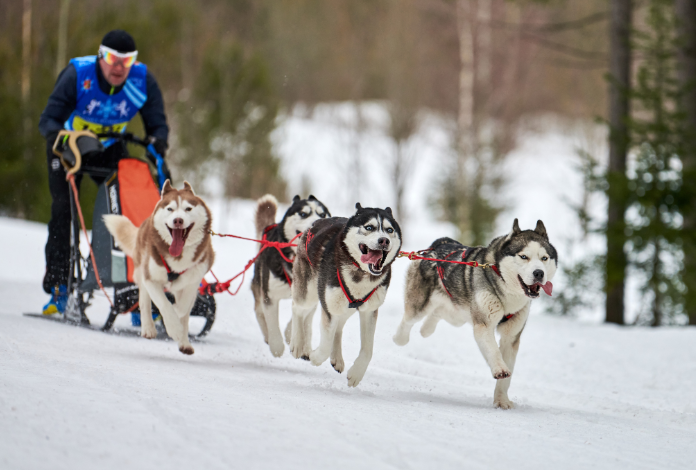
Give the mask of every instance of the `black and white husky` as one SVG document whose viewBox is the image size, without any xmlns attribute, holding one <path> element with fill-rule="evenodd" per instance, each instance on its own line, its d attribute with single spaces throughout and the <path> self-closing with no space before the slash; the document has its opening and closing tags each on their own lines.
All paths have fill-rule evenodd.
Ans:
<svg viewBox="0 0 696 470">
<path fill-rule="evenodd" d="M 357 359 L 348 372 L 347 377 L 349 386 L 357 386 L 362 379 L 372 356 L 375 331 L 378 309 L 384 301 L 391 278 L 391 265 L 401 248 L 401 230 L 390 209 L 363 208 L 356 203 L 357 212 L 350 218 L 333 218 L 318 220 L 300 239 L 297 256 L 293 268 L 292 296 L 293 300 L 292 330 L 290 348 L 294 357 L 308 359 L 316 366 L 321 365 L 330 355 L 333 368 L 340 373 L 345 369 L 342 354 L 342 332 L 345 322 L 357 310 L 360 314 L 361 348 Z M 311 352 L 312 318 L 318 303 L 322 303 L 321 338 L 319 347 Z"/>
<path fill-rule="evenodd" d="M 266 248 L 255 262 L 252 290 L 255 300 L 255 310 L 257 319 L 265 340 L 274 356 L 278 357 L 283 354 L 284 348 L 278 320 L 278 306 L 280 299 L 291 299 L 292 271 L 292 263 L 287 261 L 294 259 L 296 248 L 290 247 L 283 249 L 284 258 L 275 248 Z M 296 195 L 280 223 L 275 224 L 278 203 L 275 197 L 269 194 L 264 196 L 258 200 L 255 221 L 257 236 L 260 239 L 265 236 L 267 240 L 277 242 L 288 242 L 309 228 L 316 220 L 331 216 L 327 208 L 311 194 L 306 200 Z M 289 339 L 289 330 L 285 336 Z"/>
<path fill-rule="evenodd" d="M 393 339 L 396 344 L 404 345 L 408 342 L 411 328 L 417 321 L 426 318 L 420 330 L 423 337 L 432 336 L 438 322 L 443 319 L 457 328 L 470 321 L 473 325 L 474 337 L 497 382 L 494 394 L 494 406 L 509 410 L 513 405 L 507 395 L 522 333 L 529 314 L 531 300 L 539 297 L 541 288 L 550 296 L 553 287 L 550 281 L 556 272 L 558 259 L 556 250 L 550 243 L 544 224 L 539 220 L 535 229 L 522 231 L 516 218 L 512 230 L 508 235 L 496 238 L 486 247 L 466 247 L 452 239 L 442 238 L 435 241 L 423 256 L 432 258 L 490 264 L 490 268 L 483 269 L 459 264 L 428 261 L 415 261 L 409 266 L 405 293 L 405 313 Z M 499 347 L 495 339 L 496 327 L 501 337 Z"/>
</svg>

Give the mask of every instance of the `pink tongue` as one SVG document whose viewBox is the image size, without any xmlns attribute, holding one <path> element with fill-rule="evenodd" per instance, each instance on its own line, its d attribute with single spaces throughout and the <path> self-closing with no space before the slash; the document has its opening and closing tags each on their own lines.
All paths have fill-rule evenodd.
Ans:
<svg viewBox="0 0 696 470">
<path fill-rule="evenodd" d="M 552 296 L 552 292 L 553 286 L 551 282 L 549 281 L 547 281 L 547 283 L 541 286 L 544 291 L 548 296 Z"/>
<path fill-rule="evenodd" d="M 381 259 L 382 255 L 382 251 L 380 250 L 371 250 L 367 253 L 369 254 L 364 254 L 361 256 L 361 260 L 363 263 L 370 264 L 375 264 Z"/>
<path fill-rule="evenodd" d="M 172 229 L 171 232 L 173 240 L 169 248 L 169 252 L 172 257 L 178 257 L 182 253 L 185 242 L 183 236 L 184 229 Z"/>
</svg>

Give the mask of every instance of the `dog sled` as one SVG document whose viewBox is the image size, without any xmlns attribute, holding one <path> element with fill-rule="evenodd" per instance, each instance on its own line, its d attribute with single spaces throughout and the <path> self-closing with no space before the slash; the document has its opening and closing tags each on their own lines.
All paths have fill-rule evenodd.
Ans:
<svg viewBox="0 0 696 470">
<path fill-rule="evenodd" d="M 129 133 L 105 133 L 96 135 L 86 131 L 68 133 L 68 139 L 54 147 L 69 175 L 87 175 L 105 179 L 99 186 L 94 208 L 90 254 L 85 257 L 80 249 L 80 223 L 86 233 L 74 179 L 70 186 L 71 227 L 70 248 L 70 273 L 67 286 L 68 300 L 64 313 L 60 315 L 45 316 L 40 314 L 27 314 L 87 328 L 127 335 L 137 335 L 140 329 L 128 328 L 114 329 L 114 323 L 120 314 L 138 314 L 138 289 L 133 280 L 133 261 L 118 248 L 103 222 L 102 216 L 108 214 L 125 215 L 138 227 L 151 214 L 160 197 L 160 191 L 153 178 L 153 170 L 157 177 L 160 189 L 164 182 L 163 160 L 149 142 Z M 137 158 L 127 157 L 120 159 L 116 170 L 84 165 L 81 157 L 104 150 L 99 138 L 106 138 L 134 144 L 145 148 L 149 163 Z M 216 304 L 212 294 L 201 289 L 191 312 L 190 337 L 200 338 L 206 335 L 214 324 L 216 313 Z M 111 305 L 106 321 L 100 325 L 94 325 L 87 313 L 95 297 L 95 291 L 103 290 Z M 166 338 L 163 322 L 158 322 L 159 338 Z M 159 312 L 154 302 L 152 308 L 153 316 L 159 316 Z M 171 303 L 175 302 L 174 296 L 166 294 Z M 107 288 L 113 288 L 113 295 L 107 295 Z"/>
</svg>

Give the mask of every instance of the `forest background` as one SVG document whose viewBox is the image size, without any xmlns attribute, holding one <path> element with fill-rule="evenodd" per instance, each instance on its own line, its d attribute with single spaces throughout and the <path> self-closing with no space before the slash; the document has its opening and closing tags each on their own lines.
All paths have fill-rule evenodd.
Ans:
<svg viewBox="0 0 696 470">
<path fill-rule="evenodd" d="M 587 194 L 600 193 L 608 203 L 604 218 L 591 217 L 585 207 L 573 207 L 584 221 L 584 231 L 606 235 L 607 254 L 593 255 L 563 269 L 573 285 L 559 296 L 557 312 L 568 314 L 581 307 L 589 286 L 598 284 L 596 295 L 606 292 L 607 322 L 624 323 L 624 286 L 627 275 L 639 276 L 649 308 L 636 322 L 656 325 L 696 323 L 696 254 L 694 198 L 687 183 L 695 146 L 691 144 L 696 106 L 690 106 L 694 49 L 688 26 L 696 17 L 693 0 L 205 0 L 201 1 L 129 0 L 0 0 L 0 125 L 4 131 L 0 153 L 0 214 L 46 222 L 50 214 L 45 147 L 36 125 L 57 76 L 70 58 L 94 54 L 105 31 L 120 27 L 136 38 L 140 59 L 153 70 L 163 92 L 172 133 L 167 159 L 176 176 L 201 180 L 216 161 L 226 197 L 256 198 L 268 192 L 289 197 L 270 136 L 284 116 L 300 107 L 308 115 L 320 103 L 352 102 L 359 113 L 361 103 L 380 102 L 388 111 L 394 152 L 385 169 L 394 186 L 395 211 L 401 215 L 405 180 L 415 157 L 405 149 L 424 112 L 440 116 L 451 128 L 451 165 L 431 203 L 443 219 L 454 224 L 464 244 L 485 243 L 502 208 L 489 196 L 507 182 L 500 165 L 516 145 L 517 128 L 528 118 L 546 114 L 607 126 L 610 156 L 582 153 Z M 96 187 L 85 184 L 81 195 L 85 205 L 95 195 Z M 141 131 L 137 117 L 130 131 Z"/>
</svg>

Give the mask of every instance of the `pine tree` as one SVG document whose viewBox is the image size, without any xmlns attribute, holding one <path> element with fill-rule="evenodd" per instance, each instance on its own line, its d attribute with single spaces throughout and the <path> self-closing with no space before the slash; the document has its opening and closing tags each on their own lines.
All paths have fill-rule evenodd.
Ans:
<svg viewBox="0 0 696 470">
<path fill-rule="evenodd" d="M 678 105 L 684 94 L 676 76 L 676 25 L 672 0 L 652 0 L 648 3 L 645 28 L 634 32 L 635 41 L 634 48 L 641 58 L 631 99 L 636 111 L 629 124 L 629 132 L 635 155 L 635 163 L 628 171 L 628 205 L 626 231 L 631 266 L 642 281 L 642 291 L 648 308 L 640 313 L 639 321 L 648 319 L 654 327 L 674 320 L 683 309 L 684 286 L 681 275 L 682 243 L 682 171 L 684 116 Z"/>
</svg>

